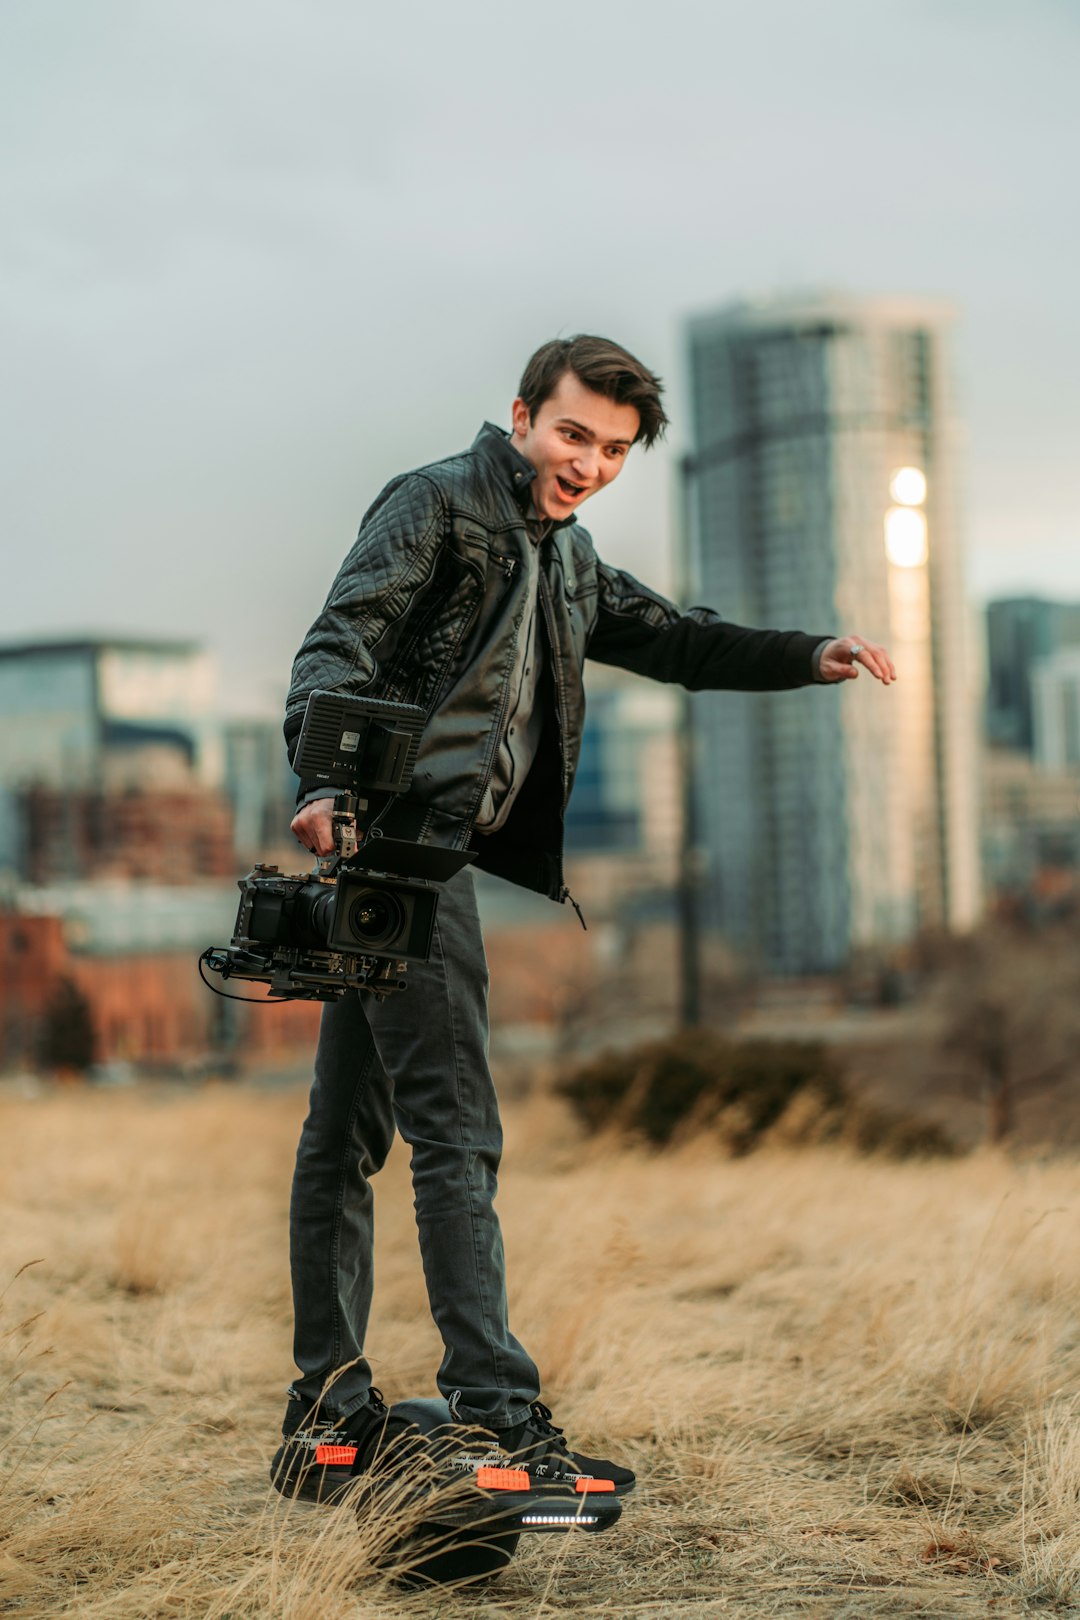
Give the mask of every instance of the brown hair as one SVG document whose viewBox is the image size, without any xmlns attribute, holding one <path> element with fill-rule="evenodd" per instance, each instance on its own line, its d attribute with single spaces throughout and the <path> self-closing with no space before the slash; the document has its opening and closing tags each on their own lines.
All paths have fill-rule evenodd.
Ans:
<svg viewBox="0 0 1080 1620">
<path fill-rule="evenodd" d="M 569 370 L 588 388 L 621 405 L 631 405 L 639 412 L 640 424 L 634 442 L 642 441 L 648 449 L 663 435 L 668 419 L 660 401 L 663 388 L 661 380 L 630 353 L 612 341 L 593 335 L 581 334 L 569 338 L 553 340 L 541 346 L 528 361 L 517 392 L 528 409 L 531 421 L 541 405 L 553 395 L 563 375 Z"/>
</svg>

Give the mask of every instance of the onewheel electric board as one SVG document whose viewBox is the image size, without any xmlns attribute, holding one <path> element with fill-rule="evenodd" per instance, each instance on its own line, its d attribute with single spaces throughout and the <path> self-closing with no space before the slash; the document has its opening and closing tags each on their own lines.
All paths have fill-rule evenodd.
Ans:
<svg viewBox="0 0 1080 1620">
<path fill-rule="evenodd" d="M 612 1527 L 620 1517 L 621 1505 L 611 1481 L 580 1479 L 575 1490 L 532 1483 L 526 1470 L 488 1465 L 481 1455 L 475 1468 L 456 1470 L 461 1483 L 469 1488 L 433 1505 L 431 1513 L 406 1539 L 405 1546 L 412 1554 L 404 1579 L 410 1584 L 435 1584 L 491 1578 L 510 1563 L 522 1534 L 599 1533 Z M 416 1425 L 436 1449 L 442 1449 L 443 1438 L 460 1432 L 445 1400 L 419 1399 L 394 1404 L 391 1413 Z"/>
</svg>

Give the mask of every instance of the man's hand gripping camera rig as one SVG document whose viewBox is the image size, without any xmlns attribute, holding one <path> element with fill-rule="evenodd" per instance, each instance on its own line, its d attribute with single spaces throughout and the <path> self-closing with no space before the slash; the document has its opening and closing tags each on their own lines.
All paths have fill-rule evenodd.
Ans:
<svg viewBox="0 0 1080 1620">
<path fill-rule="evenodd" d="M 335 853 L 318 859 L 314 872 L 286 876 L 276 867 L 259 864 L 239 882 L 241 900 L 230 946 L 208 948 L 199 959 L 204 983 L 207 968 L 224 979 L 237 978 L 267 984 L 272 1000 L 297 999 L 334 1000 L 353 988 L 382 996 L 406 988 L 408 961 L 426 961 L 430 954 L 438 897 L 434 884 L 448 880 L 474 857 L 471 852 L 445 849 L 383 837 L 378 822 L 394 799 L 408 790 L 426 716 L 420 707 L 372 699 L 347 699 L 331 693 L 311 693 L 293 763 L 299 776 L 336 789 L 333 817 Z M 365 831 L 358 830 L 357 814 L 364 816 Z"/>
</svg>

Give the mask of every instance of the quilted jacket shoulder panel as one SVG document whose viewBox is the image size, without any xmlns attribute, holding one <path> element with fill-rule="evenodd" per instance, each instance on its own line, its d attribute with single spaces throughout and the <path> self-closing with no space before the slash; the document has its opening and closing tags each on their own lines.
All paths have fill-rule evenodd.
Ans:
<svg viewBox="0 0 1080 1620">
<path fill-rule="evenodd" d="M 311 689 L 333 690 L 348 683 L 351 689 L 360 691 L 376 671 L 372 651 L 390 626 L 404 613 L 418 585 L 433 573 L 438 543 L 444 528 L 446 505 L 436 481 L 419 474 L 406 474 L 386 487 L 365 515 L 356 540 L 339 569 L 322 610 L 309 631 L 294 662 L 287 713 L 302 708 Z"/>
</svg>

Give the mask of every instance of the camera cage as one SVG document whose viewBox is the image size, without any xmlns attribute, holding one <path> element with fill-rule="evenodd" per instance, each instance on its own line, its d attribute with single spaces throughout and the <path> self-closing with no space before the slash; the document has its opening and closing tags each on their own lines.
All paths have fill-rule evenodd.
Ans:
<svg viewBox="0 0 1080 1620">
<path fill-rule="evenodd" d="M 438 898 L 430 885 L 444 883 L 475 857 L 473 851 L 441 848 L 383 836 L 378 823 L 394 798 L 408 791 L 427 715 L 420 706 L 318 690 L 310 694 L 293 758 L 293 769 L 305 781 L 334 790 L 335 855 L 320 858 L 316 872 L 289 877 L 261 864 L 238 883 L 242 898 L 230 947 L 210 947 L 199 959 L 200 975 L 212 990 L 203 966 L 225 979 L 234 976 L 269 985 L 269 999 L 337 999 L 348 989 L 367 989 L 380 996 L 404 988 L 407 959 L 428 959 Z M 381 930 L 371 918 L 372 942 L 365 940 L 366 926 L 355 925 L 356 884 L 371 879 L 374 905 L 403 918 L 401 930 Z M 356 812 L 372 809 L 367 794 L 386 796 L 363 833 L 357 833 Z M 321 930 L 313 940 L 311 929 L 316 916 Z"/>
</svg>

